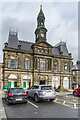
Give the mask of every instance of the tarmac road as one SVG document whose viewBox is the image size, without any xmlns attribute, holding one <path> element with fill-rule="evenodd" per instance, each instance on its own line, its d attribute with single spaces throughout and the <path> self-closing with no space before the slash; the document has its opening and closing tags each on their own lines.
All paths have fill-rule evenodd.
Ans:
<svg viewBox="0 0 80 120">
<path fill-rule="evenodd" d="M 30 98 L 29 97 L 28 102 L 26 105 L 25 103 L 21 104 L 7 105 L 4 99 L 3 98 L 3 102 L 5 110 L 7 117 L 8 118 L 78 118 L 80 116 L 79 112 L 80 110 L 78 110 L 80 103 L 80 97 L 78 98 L 79 97 L 74 97 L 71 95 L 65 95 L 61 96 L 57 96 L 55 100 L 53 101 L 54 102 L 46 101 L 39 103 L 35 103 L 35 101 L 34 100 Z"/>
</svg>

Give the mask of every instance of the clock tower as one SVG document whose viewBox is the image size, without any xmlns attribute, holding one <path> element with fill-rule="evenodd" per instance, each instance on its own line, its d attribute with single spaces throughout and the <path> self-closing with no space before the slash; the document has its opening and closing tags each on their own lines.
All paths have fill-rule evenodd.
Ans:
<svg viewBox="0 0 80 120">
<path fill-rule="evenodd" d="M 45 27 L 45 18 L 44 14 L 42 10 L 42 4 L 40 7 L 40 11 L 37 18 L 37 27 L 35 31 L 35 40 L 36 38 L 35 42 L 46 41 L 46 35 L 47 29 Z"/>
</svg>

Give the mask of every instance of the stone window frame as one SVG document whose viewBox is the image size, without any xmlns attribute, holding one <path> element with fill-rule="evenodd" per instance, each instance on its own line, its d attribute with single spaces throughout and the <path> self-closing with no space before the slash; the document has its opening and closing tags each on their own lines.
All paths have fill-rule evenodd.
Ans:
<svg viewBox="0 0 80 120">
<path fill-rule="evenodd" d="M 53 66 L 55 66 L 53 68 L 55 73 L 56 72 L 58 71 L 58 60 L 54 60 L 53 62 Z M 55 63 L 56 61 L 56 64 L 54 64 Z"/>
<path fill-rule="evenodd" d="M 25 58 L 25 69 L 30 69 L 30 58 L 31 57 L 27 56 Z"/>
<path fill-rule="evenodd" d="M 68 70 L 68 63 L 66 62 L 64 62 L 64 71 L 67 72 Z"/>
<path fill-rule="evenodd" d="M 18 67 L 18 58 L 17 60 L 15 55 L 14 57 L 13 55 L 9 57 L 8 60 L 8 68 L 17 69 Z M 13 63 L 12 64 L 12 62 L 13 62 Z"/>
<path fill-rule="evenodd" d="M 40 70 L 42 71 L 46 71 L 46 60 L 42 58 L 40 58 Z"/>
</svg>

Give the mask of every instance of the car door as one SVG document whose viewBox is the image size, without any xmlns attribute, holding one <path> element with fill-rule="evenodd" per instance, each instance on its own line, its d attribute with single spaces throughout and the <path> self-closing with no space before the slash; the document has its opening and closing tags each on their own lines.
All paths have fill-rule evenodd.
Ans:
<svg viewBox="0 0 80 120">
<path fill-rule="evenodd" d="M 35 86 L 32 86 L 31 93 L 31 97 L 34 97 Z"/>
<path fill-rule="evenodd" d="M 32 94 L 34 87 L 33 85 L 28 92 L 28 94 L 31 98 L 32 96 Z"/>
</svg>

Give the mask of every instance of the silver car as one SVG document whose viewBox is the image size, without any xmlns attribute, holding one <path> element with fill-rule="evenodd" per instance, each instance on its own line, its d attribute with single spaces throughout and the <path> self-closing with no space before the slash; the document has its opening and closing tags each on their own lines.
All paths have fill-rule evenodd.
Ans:
<svg viewBox="0 0 80 120">
<path fill-rule="evenodd" d="M 35 102 L 39 102 L 41 100 L 45 100 L 49 99 L 51 101 L 55 99 L 56 97 L 55 90 L 51 87 L 53 86 L 47 85 L 34 85 L 29 89 L 27 91 L 28 97 L 30 97 L 34 98 Z"/>
</svg>

